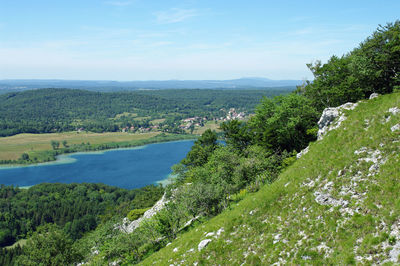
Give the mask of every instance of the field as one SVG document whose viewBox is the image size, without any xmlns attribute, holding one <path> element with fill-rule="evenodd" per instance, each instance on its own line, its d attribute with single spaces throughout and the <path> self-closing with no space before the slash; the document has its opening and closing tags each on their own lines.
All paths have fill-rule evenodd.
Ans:
<svg viewBox="0 0 400 266">
<path fill-rule="evenodd" d="M 62 143 L 65 139 L 68 144 L 79 144 L 83 142 L 93 144 L 109 143 L 114 142 L 119 142 L 148 139 L 161 133 L 157 132 L 147 133 L 137 133 L 133 134 L 118 132 L 97 133 L 73 132 L 67 132 L 65 133 L 37 134 L 20 134 L 8 137 L 4 137 L 0 138 L 0 160 L 12 160 L 20 158 L 23 153 L 38 151 L 50 150 L 53 149 L 50 142 L 53 140 Z"/>
<path fill-rule="evenodd" d="M 193 134 L 200 135 L 204 133 L 207 129 L 212 129 L 210 130 L 215 131 L 217 132 L 221 131 L 220 128 L 220 122 L 216 123 L 213 121 L 209 121 L 202 127 L 195 127 L 195 131 L 194 129 Z M 191 130 L 187 130 L 188 134 L 190 131 Z"/>
</svg>

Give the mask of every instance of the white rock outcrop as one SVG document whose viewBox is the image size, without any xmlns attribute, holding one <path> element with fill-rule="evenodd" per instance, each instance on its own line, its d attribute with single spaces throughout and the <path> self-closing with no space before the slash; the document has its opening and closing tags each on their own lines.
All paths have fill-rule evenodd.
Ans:
<svg viewBox="0 0 400 266">
<path fill-rule="evenodd" d="M 155 205 L 144 213 L 143 216 L 136 220 L 132 221 L 131 221 L 127 218 L 123 218 L 122 224 L 117 224 L 116 227 L 117 228 L 123 232 L 127 233 L 131 233 L 139 226 L 142 221 L 148 219 L 152 217 L 163 208 L 168 202 L 167 198 L 166 200 L 166 195 L 164 194 L 161 199 L 157 202 L 156 201 Z"/>
<path fill-rule="evenodd" d="M 321 117 L 318 123 L 319 130 L 318 131 L 318 140 L 321 140 L 326 133 L 334 129 L 337 129 L 346 118 L 343 112 L 343 110 L 352 110 L 359 104 L 357 103 L 351 103 L 349 102 L 338 107 L 332 108 L 326 108 L 323 112 Z"/>
<path fill-rule="evenodd" d="M 369 98 L 369 99 L 373 99 L 378 97 L 380 95 L 377 93 L 372 93 Z"/>
<path fill-rule="evenodd" d="M 198 251 L 200 251 L 208 245 L 212 240 L 210 239 L 204 239 L 206 240 L 202 240 L 199 244 L 198 247 Z"/>
<path fill-rule="evenodd" d="M 297 159 L 301 158 L 304 154 L 308 153 L 309 149 L 309 146 L 307 146 L 307 147 L 299 152 L 296 156 Z"/>
<path fill-rule="evenodd" d="M 392 127 L 391 126 L 391 130 L 392 132 L 400 130 L 400 124 L 397 124 Z"/>
<path fill-rule="evenodd" d="M 387 111 L 389 112 L 393 115 L 396 115 L 400 113 L 400 109 L 398 107 L 394 107 L 392 108 L 391 108 Z"/>
</svg>

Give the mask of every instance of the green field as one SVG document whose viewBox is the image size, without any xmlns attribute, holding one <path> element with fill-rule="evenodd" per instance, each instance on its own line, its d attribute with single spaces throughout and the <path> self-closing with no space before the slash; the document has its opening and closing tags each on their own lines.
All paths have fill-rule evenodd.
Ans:
<svg viewBox="0 0 400 266">
<path fill-rule="evenodd" d="M 141 133 L 129 134 L 131 133 L 113 132 L 99 133 L 69 132 L 64 133 L 34 134 L 20 134 L 8 137 L 0 137 L 0 160 L 15 160 L 21 157 L 22 153 L 30 153 L 48 150 L 52 150 L 51 142 L 52 140 L 61 142 L 65 140 L 67 141 L 68 145 L 79 144 L 83 142 L 93 144 L 99 144 L 116 142 L 123 142 L 141 140 L 145 140 L 160 134 L 159 132 Z"/>
<path fill-rule="evenodd" d="M 195 131 L 194 129 L 193 134 L 200 135 L 204 133 L 207 129 L 209 129 L 213 131 L 220 132 L 220 122 L 215 123 L 215 121 L 209 121 L 202 127 L 195 127 Z M 190 132 L 190 130 L 187 130 L 187 132 Z"/>
</svg>

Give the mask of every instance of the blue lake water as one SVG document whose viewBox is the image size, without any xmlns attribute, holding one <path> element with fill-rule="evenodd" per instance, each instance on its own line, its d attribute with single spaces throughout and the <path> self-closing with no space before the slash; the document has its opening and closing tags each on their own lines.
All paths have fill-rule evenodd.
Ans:
<svg viewBox="0 0 400 266">
<path fill-rule="evenodd" d="M 195 141 L 173 141 L 175 142 L 157 143 L 130 149 L 119 149 L 100 152 L 86 153 L 78 153 L 67 155 L 60 155 L 58 161 L 55 162 L 31 166 L 0 168 L 0 184 L 20 186 L 31 186 L 42 182 L 54 183 L 58 182 L 63 183 L 102 183 L 123 188 L 137 188 L 156 183 L 167 179 L 171 172 L 171 166 L 177 163 L 184 158 Z"/>
</svg>

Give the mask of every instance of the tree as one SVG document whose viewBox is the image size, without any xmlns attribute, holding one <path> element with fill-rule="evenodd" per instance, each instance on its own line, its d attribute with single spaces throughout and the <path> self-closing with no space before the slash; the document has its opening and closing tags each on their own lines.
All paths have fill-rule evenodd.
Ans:
<svg viewBox="0 0 400 266">
<path fill-rule="evenodd" d="M 27 153 L 23 153 L 21 156 L 21 159 L 25 161 L 28 161 L 29 159 L 29 155 Z"/>
<path fill-rule="evenodd" d="M 183 164 L 187 167 L 191 167 L 200 166 L 206 163 L 210 154 L 218 147 L 217 140 L 217 134 L 209 129 L 207 129 L 198 140 L 197 139 L 189 152 L 186 157 L 182 160 L 182 164 Z"/>
<path fill-rule="evenodd" d="M 347 102 L 355 102 L 363 98 L 369 97 L 371 93 L 376 92 L 382 94 L 390 93 L 395 89 L 400 89 L 400 21 L 398 20 L 394 23 L 389 23 L 384 26 L 379 26 L 375 32 L 351 52 L 341 57 L 333 56 L 323 65 L 319 60 L 316 63 L 307 65 L 314 76 L 314 81 L 308 82 L 303 86 L 299 87 L 298 92 L 304 95 L 311 100 L 313 105 L 320 111 L 327 107 L 333 107 L 338 106 Z"/>
<path fill-rule="evenodd" d="M 67 141 L 65 140 L 64 139 L 62 143 L 64 147 L 64 148 L 68 148 L 69 147 Z"/>
<path fill-rule="evenodd" d="M 314 81 L 306 86 L 303 94 L 310 99 L 312 103 L 318 110 L 322 111 L 324 108 L 337 106 L 343 103 L 356 101 L 364 96 L 364 93 L 357 79 L 351 69 L 350 65 L 352 58 L 348 56 L 339 57 L 335 56 L 332 56 L 325 65 L 318 61 L 313 64 L 307 64 L 307 66 L 314 75 Z"/>
<path fill-rule="evenodd" d="M 51 143 L 52 148 L 55 150 L 59 148 L 60 144 L 60 143 L 61 142 L 57 141 L 52 140 Z"/>
<path fill-rule="evenodd" d="M 359 80 L 362 87 L 365 88 L 365 96 L 369 96 L 373 92 L 382 93 L 380 94 L 391 93 L 396 88 L 400 88 L 400 21 L 398 20 L 393 23 L 389 23 L 384 26 L 379 25 L 376 31 L 356 48 L 351 54 L 352 59 L 352 70 Z"/>
<path fill-rule="evenodd" d="M 232 120 L 227 122 L 222 123 L 221 128 L 223 131 L 224 137 L 227 144 L 232 146 L 235 150 L 242 151 L 246 146 L 250 144 L 251 140 L 251 135 L 249 135 L 247 124 L 238 120 Z"/>
<path fill-rule="evenodd" d="M 316 126 L 319 114 L 309 99 L 303 96 L 295 94 L 275 97 L 274 99 L 264 98 L 261 104 L 256 108 L 256 114 L 249 122 L 249 126 L 253 139 L 253 143 L 274 151 L 282 151 L 286 150 L 290 152 L 294 150 L 299 151 L 307 146 L 309 142 L 315 139 L 315 135 L 307 133 L 308 131 Z"/>
<path fill-rule="evenodd" d="M 69 265 L 78 262 L 82 259 L 82 255 L 74 248 L 72 240 L 68 238 L 64 231 L 60 229 L 55 224 L 48 224 L 39 228 L 28 240 L 27 243 L 24 247 L 24 254 L 18 258 L 18 263 L 22 265 Z"/>
</svg>

